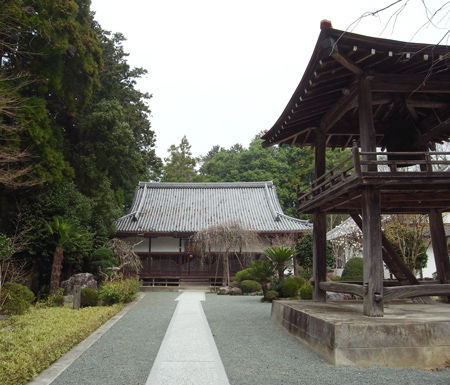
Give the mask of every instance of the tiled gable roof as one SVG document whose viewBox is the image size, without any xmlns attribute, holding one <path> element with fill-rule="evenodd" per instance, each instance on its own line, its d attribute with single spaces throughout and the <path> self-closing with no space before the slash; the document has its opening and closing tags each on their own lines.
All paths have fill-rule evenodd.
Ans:
<svg viewBox="0 0 450 385">
<path fill-rule="evenodd" d="M 212 226 L 229 223 L 238 223 L 244 228 L 261 233 L 308 232 L 312 230 L 312 224 L 307 221 L 301 220 L 284 215 L 277 196 L 275 188 L 272 182 L 207 183 L 170 183 L 140 182 L 137 188 L 130 213 L 118 219 L 117 224 L 117 232 L 174 233 L 193 233 Z"/>
</svg>

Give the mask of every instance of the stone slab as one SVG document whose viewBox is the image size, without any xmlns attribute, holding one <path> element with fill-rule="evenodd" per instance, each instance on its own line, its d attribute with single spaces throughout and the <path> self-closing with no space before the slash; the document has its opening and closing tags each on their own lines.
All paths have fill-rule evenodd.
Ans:
<svg viewBox="0 0 450 385">
<path fill-rule="evenodd" d="M 147 380 L 145 385 L 170 385 L 174 384 L 181 385 L 230 385 L 227 376 L 200 301 L 205 301 L 205 292 L 185 290 L 176 300 L 179 301 Z"/>
<path fill-rule="evenodd" d="M 335 302 L 321 303 L 309 301 L 273 301 L 271 317 L 303 342 L 334 365 L 408 367 L 428 369 L 450 365 L 450 306 L 446 304 L 418 304 L 394 302 L 385 304 L 385 317 L 367 317 L 362 314 L 362 304 L 353 302 Z"/>
</svg>

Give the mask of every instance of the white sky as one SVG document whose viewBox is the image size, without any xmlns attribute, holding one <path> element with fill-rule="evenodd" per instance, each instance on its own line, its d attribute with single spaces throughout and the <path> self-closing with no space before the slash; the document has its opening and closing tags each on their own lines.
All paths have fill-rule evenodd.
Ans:
<svg viewBox="0 0 450 385">
<path fill-rule="evenodd" d="M 157 136 L 156 149 L 158 156 L 165 158 L 170 144 L 179 144 L 183 135 L 187 136 L 194 155 L 205 155 L 216 143 L 226 148 L 238 142 L 246 146 L 257 133 L 265 129 L 270 129 L 281 113 L 299 82 L 309 60 L 320 30 L 321 19 L 331 19 L 334 28 L 345 30 L 365 12 L 382 8 L 395 0 L 322 0 L 318 1 L 278 0 L 92 0 L 92 8 L 96 13 L 96 19 L 104 29 L 123 33 L 127 39 L 125 50 L 130 53 L 128 62 L 131 66 L 147 68 L 149 74 L 138 82 L 138 89 L 154 94 L 149 104 L 152 111 L 152 127 Z M 385 11 L 382 18 L 372 16 L 363 19 L 352 31 L 357 33 L 399 40 L 433 43 L 437 43 L 446 30 L 429 27 L 413 35 L 426 20 L 425 11 L 421 0 L 409 0 L 407 7 L 399 17 L 393 31 L 389 28 L 381 34 L 387 20 L 395 8 Z M 449 28 L 450 5 L 438 20 L 441 27 Z M 425 0 L 432 13 L 443 4 L 445 0 Z"/>
</svg>

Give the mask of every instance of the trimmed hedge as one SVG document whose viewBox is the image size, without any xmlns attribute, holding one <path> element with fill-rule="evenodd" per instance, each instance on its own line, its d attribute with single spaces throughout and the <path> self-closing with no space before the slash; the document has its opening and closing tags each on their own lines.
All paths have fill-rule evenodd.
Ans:
<svg viewBox="0 0 450 385">
<path fill-rule="evenodd" d="M 304 278 L 299 276 L 290 276 L 286 277 L 283 283 L 279 288 L 280 295 L 285 298 L 294 297 L 296 297 L 301 286 L 306 282 Z"/>
<path fill-rule="evenodd" d="M 17 283 L 10 282 L 6 282 L 2 287 L 0 295 L 0 304 L 4 303 L 0 311 L 1 313 L 10 314 L 23 314 L 30 307 L 31 303 L 35 300 L 35 296 L 33 292 L 27 287 L 21 284 Z"/>
<path fill-rule="evenodd" d="M 235 278 L 237 281 L 241 282 L 247 280 L 254 280 L 254 277 L 253 268 L 246 268 L 236 273 Z"/>
<path fill-rule="evenodd" d="M 267 291 L 266 295 L 263 299 L 263 300 L 268 301 L 272 301 L 278 299 L 279 294 L 278 293 L 278 292 L 274 290 L 271 290 Z"/>
<path fill-rule="evenodd" d="M 111 305 L 117 303 L 124 303 L 129 302 L 133 299 L 140 288 L 140 282 L 136 279 L 132 278 L 128 279 L 119 281 L 108 282 L 102 285 L 99 292 L 99 297 L 104 305 Z"/>
<path fill-rule="evenodd" d="M 311 300 L 312 298 L 313 291 L 313 287 L 311 284 L 307 283 L 305 283 L 300 289 L 300 294 L 301 298 L 307 300 Z"/>
<path fill-rule="evenodd" d="M 256 281 L 252 280 L 245 280 L 240 283 L 240 288 L 242 291 L 242 293 L 250 293 L 263 291 L 260 283 Z"/>
<path fill-rule="evenodd" d="M 363 259 L 361 258 L 351 258 L 347 263 L 343 271 L 341 278 L 342 281 L 363 281 Z"/>
</svg>

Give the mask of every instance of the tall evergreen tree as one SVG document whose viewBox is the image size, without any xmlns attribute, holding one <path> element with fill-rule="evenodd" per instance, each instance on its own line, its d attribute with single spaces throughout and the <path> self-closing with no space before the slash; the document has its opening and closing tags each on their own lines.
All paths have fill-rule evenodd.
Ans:
<svg viewBox="0 0 450 385">
<path fill-rule="evenodd" d="M 197 180 L 197 176 L 195 168 L 196 164 L 196 159 L 192 156 L 191 147 L 185 135 L 182 139 L 178 146 L 172 145 L 168 148 L 169 156 L 165 160 L 165 164 L 163 168 L 162 182 L 192 182 Z"/>
</svg>

